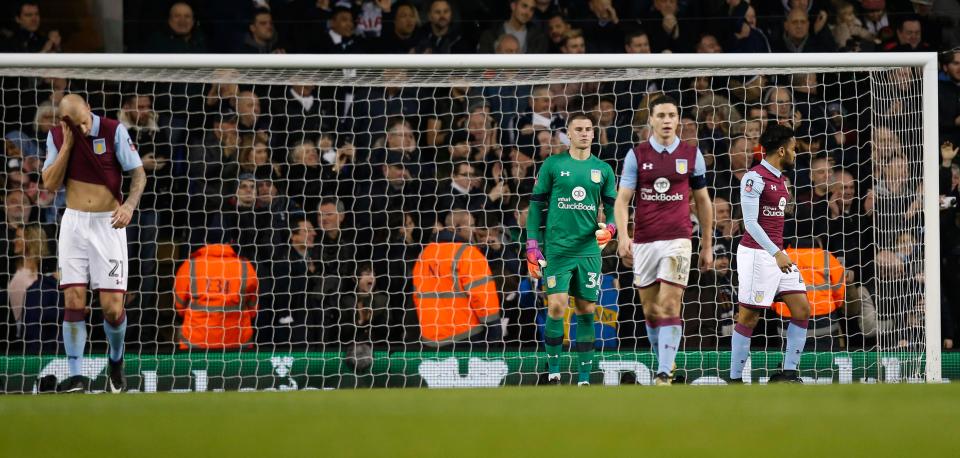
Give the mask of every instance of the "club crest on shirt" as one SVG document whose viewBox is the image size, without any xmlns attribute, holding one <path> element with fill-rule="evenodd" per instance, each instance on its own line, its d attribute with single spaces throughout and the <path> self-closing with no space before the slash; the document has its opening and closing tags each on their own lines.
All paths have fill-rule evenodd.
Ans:
<svg viewBox="0 0 960 458">
<path fill-rule="evenodd" d="M 552 288 L 556 287 L 557 282 L 555 276 L 548 276 L 547 279 L 547 286 L 548 288 Z"/>
<path fill-rule="evenodd" d="M 748 179 L 745 183 L 744 187 L 744 191 L 748 193 L 752 192 L 753 188 L 754 181 L 752 179 Z"/>
<path fill-rule="evenodd" d="M 688 163 L 687 159 L 677 159 L 676 162 L 676 172 L 679 174 L 686 174 L 688 170 Z"/>
<path fill-rule="evenodd" d="M 755 294 L 754 299 L 755 303 L 760 304 L 763 300 L 764 296 L 764 292 L 762 291 L 756 291 Z"/>
<path fill-rule="evenodd" d="M 104 154 L 106 151 L 106 139 L 95 139 L 93 142 L 93 150 L 95 154 L 100 155 Z"/>
<path fill-rule="evenodd" d="M 591 169 L 591 181 L 595 183 L 601 183 L 602 179 L 602 175 L 600 170 L 596 169 Z"/>
</svg>

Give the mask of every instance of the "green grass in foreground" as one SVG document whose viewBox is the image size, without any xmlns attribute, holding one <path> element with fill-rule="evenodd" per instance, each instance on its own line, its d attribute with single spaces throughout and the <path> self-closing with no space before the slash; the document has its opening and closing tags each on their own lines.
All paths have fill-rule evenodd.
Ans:
<svg viewBox="0 0 960 458">
<path fill-rule="evenodd" d="M 670 453 L 674 456 L 801 456 L 805 457 L 876 456 L 956 456 L 960 416 L 960 384 L 942 385 L 881 385 L 674 387 L 517 387 L 477 390 L 380 389 L 273 393 L 193 393 L 181 394 L 0 396 L 0 457 L 79 457 L 160 456 L 181 458 L 199 456 L 236 457 L 256 456 L 459 457 L 591 457 L 647 456 Z"/>
</svg>

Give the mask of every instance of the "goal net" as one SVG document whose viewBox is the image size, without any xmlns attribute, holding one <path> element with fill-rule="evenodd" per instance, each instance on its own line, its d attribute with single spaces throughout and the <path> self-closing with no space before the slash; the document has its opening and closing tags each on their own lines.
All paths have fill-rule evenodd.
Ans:
<svg viewBox="0 0 960 458">
<path fill-rule="evenodd" d="M 534 289 L 522 260 L 530 195 L 540 163 L 566 149 L 565 118 L 574 111 L 591 113 L 598 127 L 592 152 L 619 173 L 631 147 L 650 138 L 649 102 L 664 93 L 680 102 L 680 140 L 697 146 L 706 158 L 708 189 L 713 199 L 715 228 L 700 226 L 694 210 L 693 269 L 683 297 L 683 335 L 676 374 L 695 384 L 722 384 L 730 364 L 729 344 L 738 305 L 736 248 L 745 232 L 739 205 L 739 179 L 760 156 L 758 137 L 770 122 L 794 127 L 799 141 L 796 168 L 789 172 L 786 237 L 808 285 L 813 312 L 800 372 L 809 383 L 935 381 L 960 374 L 958 360 L 941 361 L 940 342 L 935 58 L 931 55 L 845 55 L 809 56 L 256 56 L 81 55 L 4 57 L 0 72 L 5 152 L 0 321 L 0 391 L 36 393 L 44 376 L 66 377 L 68 369 L 62 341 L 63 298 L 57 288 L 57 231 L 66 203 L 64 194 L 44 191 L 39 183 L 49 130 L 60 120 L 55 106 L 65 93 L 83 94 L 96 115 L 117 119 L 127 127 L 148 176 L 146 191 L 128 231 L 130 264 L 127 294 L 126 370 L 131 388 L 140 391 L 276 390 L 388 386 L 465 387 L 536 383 L 545 370 L 543 294 Z M 575 371 L 575 335 L 595 331 L 597 352 L 592 378 L 594 384 L 650 383 L 657 357 L 651 352 L 630 265 L 619 259 L 613 242 L 604 251 L 595 329 L 580 331 L 566 313 L 562 368 Z M 761 384 L 781 364 L 788 310 L 775 304 L 758 325 L 744 379 Z M 105 384 L 106 346 L 98 300 L 90 298 L 84 373 L 98 390 Z M 202 275 L 195 264 L 234 253 L 253 264 L 257 279 Z M 697 270 L 700 238 L 706 230 L 715 233 L 714 264 Z M 252 284 L 257 291 L 245 300 L 228 302 Z M 425 282 L 449 280 L 447 290 L 424 287 Z M 227 306 L 198 300 L 213 295 L 226 298 Z"/>
</svg>

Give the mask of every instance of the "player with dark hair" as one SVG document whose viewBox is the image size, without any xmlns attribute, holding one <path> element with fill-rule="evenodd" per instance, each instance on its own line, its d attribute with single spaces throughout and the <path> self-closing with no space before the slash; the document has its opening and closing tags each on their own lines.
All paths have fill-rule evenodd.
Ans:
<svg viewBox="0 0 960 458">
<path fill-rule="evenodd" d="M 678 135 L 679 113 L 677 101 L 668 96 L 659 96 L 650 103 L 650 123 L 654 133 L 649 140 L 634 147 L 626 156 L 615 206 L 617 227 L 626 227 L 631 200 L 635 206 L 634 234 L 620 233 L 618 251 L 621 257 L 633 258 L 634 272 L 634 285 L 638 288 L 646 322 L 647 335 L 658 361 L 655 384 L 668 385 L 672 383 L 675 360 L 682 336 L 681 304 L 684 290 L 687 285 L 692 254 L 692 225 L 689 215 L 689 195 L 695 200 L 701 233 L 699 264 L 701 268 L 711 268 L 713 257 L 712 233 L 713 221 L 713 207 L 706 185 L 706 165 L 702 154 L 698 148 L 681 141 Z"/>
<path fill-rule="evenodd" d="M 737 250 L 739 293 L 739 309 L 732 341 L 730 379 L 731 383 L 742 383 L 742 373 L 749 355 L 750 339 L 762 309 L 769 308 L 776 297 L 786 303 L 792 317 L 787 329 L 787 339 L 783 370 L 770 378 L 771 382 L 802 383 L 796 371 L 806 338 L 810 308 L 801 274 L 783 249 L 784 212 L 789 198 L 786 180 L 783 171 L 794 166 L 796 142 L 793 130 L 780 124 L 767 127 L 759 141 L 765 152 L 765 158 L 744 175 L 740 188 L 743 219 L 747 234 L 743 238 Z"/>
<path fill-rule="evenodd" d="M 42 173 L 43 185 L 50 193 L 66 187 L 66 209 L 60 225 L 58 245 L 58 264 L 60 288 L 64 290 L 65 306 L 63 326 L 63 339 L 70 377 L 63 382 L 60 392 L 85 392 L 88 383 L 81 373 L 82 361 L 87 335 L 85 319 L 87 289 L 97 290 L 104 317 L 104 329 L 109 345 L 109 362 L 107 390 L 114 393 L 123 391 L 127 387 L 123 372 L 123 349 L 127 322 L 124 305 L 128 276 L 128 263 L 126 230 L 145 188 L 146 176 L 137 150 L 125 127 L 117 121 L 93 114 L 87 102 L 77 94 L 67 94 L 60 102 L 59 109 L 62 119 L 60 125 L 50 130 L 47 139 L 47 154 Z M 131 172 L 130 194 L 125 201 L 121 192 L 122 172 Z"/>
<path fill-rule="evenodd" d="M 538 175 L 531 198 L 527 223 L 526 257 L 529 274 L 536 279 L 545 278 L 548 307 L 544 334 L 548 359 L 547 384 L 560 384 L 559 356 L 564 336 L 563 322 L 570 296 L 575 297 L 576 347 L 578 355 L 578 385 L 588 385 L 593 362 L 595 333 L 594 326 L 594 312 L 601 282 L 601 250 L 616 232 L 611 209 L 615 201 L 615 176 L 612 167 L 590 153 L 595 134 L 594 121 L 584 113 L 570 115 L 567 125 L 567 133 L 571 143 L 568 151 L 551 156 L 545 160 Z M 605 207 L 606 223 L 598 223 L 601 203 Z M 546 209 L 546 239 L 542 235 L 541 224 Z M 540 241 L 545 242 L 543 252 L 540 247 Z"/>
</svg>

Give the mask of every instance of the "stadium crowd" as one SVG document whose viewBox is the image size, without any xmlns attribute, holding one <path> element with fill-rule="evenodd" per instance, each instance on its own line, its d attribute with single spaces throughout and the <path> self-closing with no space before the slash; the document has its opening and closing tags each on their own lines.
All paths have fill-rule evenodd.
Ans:
<svg viewBox="0 0 960 458">
<path fill-rule="evenodd" d="M 712 229 L 716 242 L 714 268 L 692 273 L 684 307 L 686 351 L 728 346 L 737 304 L 734 252 L 744 231 L 738 201 L 739 180 L 759 156 L 758 137 L 768 123 L 788 124 L 797 131 L 801 147 L 789 205 L 787 235 L 795 248 L 820 248 L 843 267 L 841 278 L 824 279 L 846 292 L 821 298 L 809 334 L 817 350 L 872 347 L 885 330 L 922 327 L 922 233 L 919 75 L 908 68 L 884 73 L 885 90 L 896 96 L 872 102 L 870 81 L 861 73 L 717 76 L 538 85 L 416 87 L 399 85 L 379 87 L 120 82 L 54 78 L 2 78 L 4 201 L 0 221 L 0 353 L 56 352 L 59 317 L 55 236 L 64 197 L 42 189 L 38 180 L 49 130 L 59 121 L 55 106 L 66 93 L 83 93 L 96 113 L 121 120 L 135 141 L 150 181 L 129 231 L 132 280 L 128 288 L 129 346 L 173 348 L 184 339 L 174 297 L 174 270 L 200 248 L 224 242 L 253 263 L 260 286 L 250 345 L 337 345 L 363 341 L 379 346 L 420 342 L 411 271 L 424 246 L 439 239 L 466 241 L 482 251 L 496 280 L 501 320 L 483 325 L 492 328 L 477 341 L 529 344 L 539 342 L 542 313 L 521 259 L 529 197 L 540 162 L 566 148 L 565 117 L 578 110 L 592 114 L 598 127 L 594 153 L 618 171 L 631 146 L 649 137 L 647 103 L 657 94 L 670 94 L 681 103 L 681 140 L 699 146 L 708 162 L 708 186 L 714 199 L 715 228 L 695 227 L 695 234 Z M 960 52 L 947 51 L 960 44 L 960 4 L 953 0 L 794 0 L 749 2 L 745 0 L 505 0 L 497 2 L 356 0 L 147 2 L 128 11 L 132 24 L 162 9 L 167 21 L 151 27 L 128 27 L 126 51 L 151 53 L 319 53 L 323 54 L 908 52 L 943 51 L 940 87 L 942 285 L 960 280 L 959 162 L 955 145 L 960 145 Z M 612 315 L 598 345 L 632 349 L 647 346 L 631 273 L 610 243 L 605 252 L 602 308 Z M 62 52 L 68 38 L 44 27 L 38 4 L 27 0 L 10 13 L 4 40 L 6 52 Z M 960 318 L 960 292 L 943 288 L 943 348 L 953 348 Z M 779 343 L 782 320 L 770 310 L 763 334 Z M 916 348 L 918 333 L 902 332 L 895 337 L 902 348 Z M 407 71 L 384 71 L 383 81 L 404 81 Z"/>
</svg>

